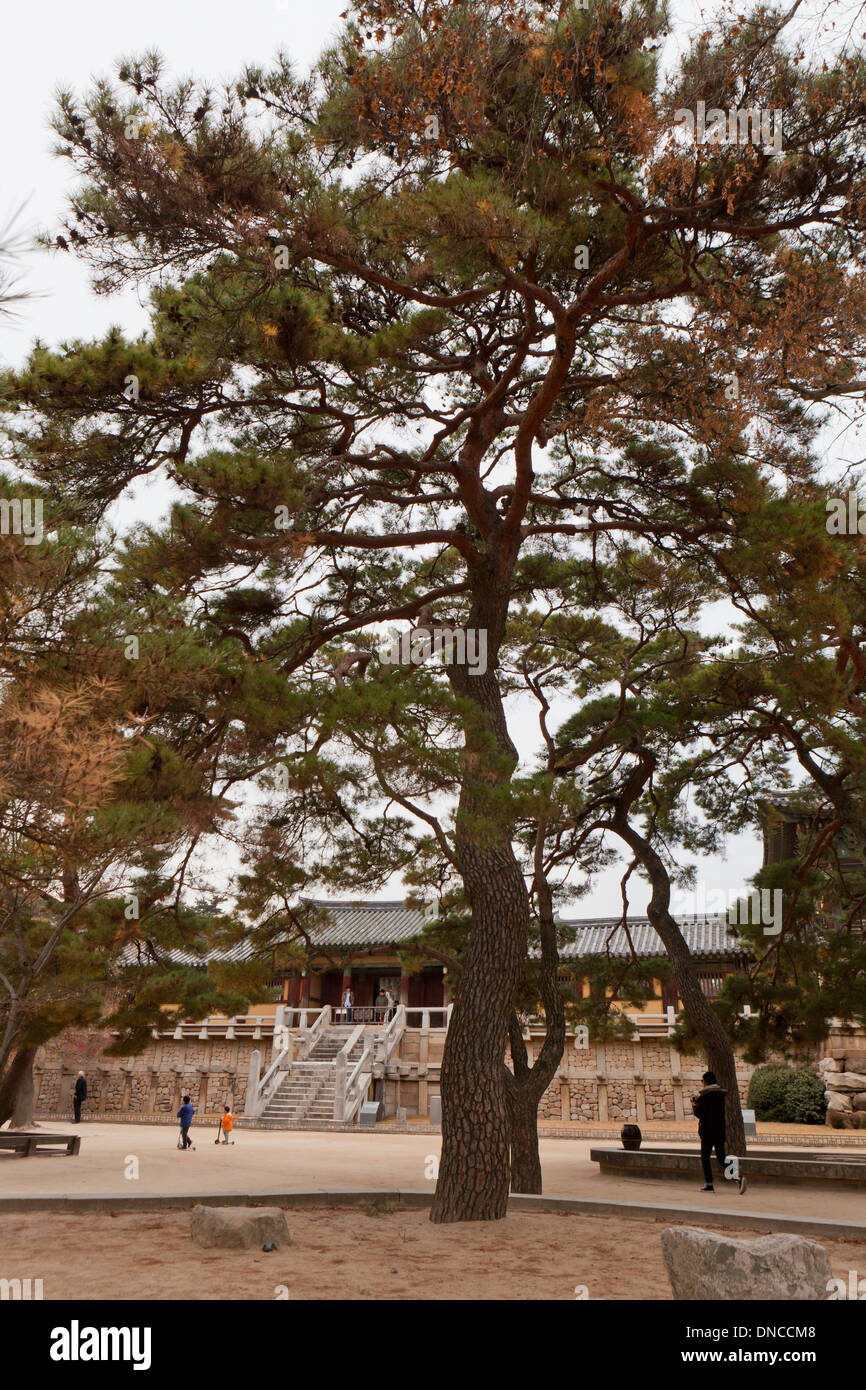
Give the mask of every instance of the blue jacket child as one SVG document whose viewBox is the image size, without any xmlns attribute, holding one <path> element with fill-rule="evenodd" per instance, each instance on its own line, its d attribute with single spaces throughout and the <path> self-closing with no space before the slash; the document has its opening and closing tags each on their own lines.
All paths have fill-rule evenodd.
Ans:
<svg viewBox="0 0 866 1390">
<path fill-rule="evenodd" d="M 183 1097 L 183 1102 L 177 1113 L 177 1117 L 179 1120 L 181 1132 L 181 1147 L 185 1149 L 193 1147 L 192 1142 L 189 1136 L 189 1129 L 195 1112 L 194 1108 L 191 1104 L 189 1094 Z"/>
</svg>

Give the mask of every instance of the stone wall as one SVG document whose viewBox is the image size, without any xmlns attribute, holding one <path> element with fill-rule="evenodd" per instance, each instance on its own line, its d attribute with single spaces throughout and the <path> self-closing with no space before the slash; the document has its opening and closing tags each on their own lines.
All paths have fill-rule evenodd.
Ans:
<svg viewBox="0 0 866 1390">
<path fill-rule="evenodd" d="M 825 1084 L 825 1095 L 828 1103 L 826 1123 L 835 1129 L 866 1129 L 866 1050 L 849 1045 L 844 1048 L 835 1048 L 821 1059 L 819 1068 Z"/>
<path fill-rule="evenodd" d="M 113 1039 L 107 1032 L 71 1030 L 39 1051 L 35 1070 L 37 1115 L 72 1114 L 72 1090 L 77 1069 L 84 1069 L 88 1082 L 87 1114 L 175 1115 L 182 1095 L 188 1093 L 200 1114 L 218 1114 L 227 1103 L 240 1115 L 244 1109 L 251 1051 L 260 1049 L 263 1069 L 272 1060 L 273 1026 L 262 1026 L 260 1041 L 249 1036 L 227 1038 L 223 1029 L 209 1025 L 206 1039 L 190 1033 L 180 1039 L 168 1034 L 152 1041 L 140 1056 L 111 1059 L 102 1051 Z M 692 1121 L 690 1098 L 698 1089 L 705 1064 L 701 1058 L 679 1056 L 662 1037 L 643 1037 L 639 1041 L 595 1044 L 581 1050 L 569 1036 L 558 1073 L 540 1101 L 539 1118 L 548 1122 Z M 408 1029 L 386 1070 L 383 1089 L 386 1116 L 403 1106 L 411 1115 L 428 1114 L 430 1099 L 440 1093 L 439 1076 L 445 1037 L 443 1030 Z M 740 1097 L 745 1103 L 752 1067 L 738 1060 Z M 526 1042 L 531 1062 L 541 1049 L 544 1033 L 534 1029 Z"/>
<path fill-rule="evenodd" d="M 575 1046 L 575 1038 L 569 1037 L 558 1074 L 546 1091 L 539 1105 L 539 1118 L 550 1122 L 563 1121 L 605 1122 L 624 1121 L 641 1122 L 692 1118 L 690 1098 L 700 1087 L 705 1063 L 700 1057 L 685 1057 L 675 1052 L 665 1040 L 643 1038 L 638 1041 L 594 1044 L 582 1049 Z M 741 1100 L 745 1102 L 753 1067 L 738 1058 L 737 1069 Z M 534 1034 L 528 1045 L 531 1060 L 539 1052 L 543 1039 Z"/>
<path fill-rule="evenodd" d="M 114 1040 L 109 1032 L 70 1030 L 38 1050 L 35 1070 L 36 1114 L 72 1115 L 72 1093 L 78 1069 L 85 1070 L 88 1090 L 86 1114 L 125 1112 L 136 1115 L 175 1115 L 183 1095 L 187 1093 L 200 1113 L 219 1114 L 227 1103 L 238 1113 L 243 1112 L 251 1051 L 263 1045 L 248 1038 L 229 1040 L 224 1037 L 176 1039 L 169 1035 L 153 1040 L 139 1056 L 124 1058 L 107 1057 L 103 1050 Z"/>
</svg>

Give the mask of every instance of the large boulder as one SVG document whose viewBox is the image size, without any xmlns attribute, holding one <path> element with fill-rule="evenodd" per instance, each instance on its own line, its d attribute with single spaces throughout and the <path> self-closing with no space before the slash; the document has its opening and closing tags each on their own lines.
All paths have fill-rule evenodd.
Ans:
<svg viewBox="0 0 866 1390">
<path fill-rule="evenodd" d="M 737 1239 L 692 1227 L 666 1228 L 662 1233 L 663 1257 L 675 1299 L 704 1301 L 761 1300 L 806 1301 L 826 1300 L 832 1273 L 828 1254 L 820 1244 L 795 1235 L 777 1234 L 750 1239 Z"/>
<path fill-rule="evenodd" d="M 847 1112 L 829 1108 L 826 1113 L 826 1119 L 829 1126 L 836 1129 L 866 1129 L 866 1111 L 855 1111 Z"/>
<path fill-rule="evenodd" d="M 247 1249 L 260 1248 L 269 1241 L 279 1247 L 290 1244 L 291 1238 L 283 1210 L 278 1207 L 267 1206 L 259 1207 L 237 1206 L 220 1207 L 197 1205 L 191 1211 L 191 1235 L 194 1243 L 206 1248 Z"/>
<path fill-rule="evenodd" d="M 851 1071 L 866 1071 L 866 1051 L 860 1050 L 855 1050 L 846 1053 L 846 1060 L 845 1069 Z"/>
<path fill-rule="evenodd" d="M 854 1094 L 851 1098 L 853 1105 L 853 1109 L 856 1111 L 866 1111 L 866 1091 Z"/>
<path fill-rule="evenodd" d="M 832 1089 L 836 1092 L 854 1093 L 866 1090 L 866 1075 L 852 1071 L 832 1074 Z"/>
<path fill-rule="evenodd" d="M 818 1066 L 819 1070 L 823 1072 L 837 1072 L 844 1071 L 844 1062 L 832 1057 L 828 1056 L 820 1059 Z"/>
<path fill-rule="evenodd" d="M 825 1094 L 828 1104 L 828 1110 L 834 1110 L 850 1112 L 854 1108 L 852 1096 L 834 1091 L 826 1091 Z"/>
</svg>

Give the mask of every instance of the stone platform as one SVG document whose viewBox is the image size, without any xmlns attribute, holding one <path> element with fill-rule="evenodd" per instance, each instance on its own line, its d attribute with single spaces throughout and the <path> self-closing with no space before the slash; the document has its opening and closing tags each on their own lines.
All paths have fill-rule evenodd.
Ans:
<svg viewBox="0 0 866 1390">
<path fill-rule="evenodd" d="M 866 1154 L 831 1155 L 791 1150 L 762 1150 L 754 1148 L 738 1160 L 740 1173 L 751 1181 L 830 1187 L 866 1188 Z M 666 1146 L 627 1151 L 621 1148 L 593 1147 L 590 1151 L 590 1161 L 597 1163 L 602 1174 L 645 1179 L 683 1179 L 691 1182 L 702 1177 L 701 1155 L 694 1149 Z M 714 1158 L 714 1174 L 719 1167 Z"/>
</svg>

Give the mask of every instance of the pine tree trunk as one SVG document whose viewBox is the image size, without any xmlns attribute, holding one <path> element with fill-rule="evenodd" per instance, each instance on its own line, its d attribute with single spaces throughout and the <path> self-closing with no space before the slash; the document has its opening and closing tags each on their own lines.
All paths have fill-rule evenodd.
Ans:
<svg viewBox="0 0 866 1390">
<path fill-rule="evenodd" d="M 516 1012 L 512 1010 L 509 1022 L 509 1039 L 513 1072 L 505 1076 L 509 1114 L 511 1149 L 511 1191 L 538 1195 L 542 1194 L 542 1174 L 538 1145 L 537 1111 L 539 1098 L 520 1025 Z"/>
<path fill-rule="evenodd" d="M 563 998 L 558 985 L 559 957 L 550 888 L 539 864 L 535 880 L 536 897 L 538 901 L 541 948 L 540 992 L 545 1014 L 545 1039 L 533 1065 L 529 1067 L 527 1051 L 516 1013 L 513 1009 L 509 1021 L 509 1035 L 513 1073 L 506 1076 L 511 1132 L 511 1191 L 542 1195 L 542 1171 L 538 1146 L 538 1105 L 559 1067 L 565 1047 L 565 1011 Z"/>
<path fill-rule="evenodd" d="M 509 1115 L 511 1130 L 511 1192 L 539 1195 L 543 1192 L 541 1163 L 538 1146 L 538 1099 L 534 1087 L 516 1087 L 509 1095 Z"/>
<path fill-rule="evenodd" d="M 488 896 L 473 907 L 473 921 L 441 1066 L 442 1144 L 438 1182 L 430 1219 L 438 1223 L 468 1220 L 495 1220 L 505 1217 L 509 1190 L 510 1160 L 509 1120 L 503 1060 L 505 1054 L 508 1012 L 526 949 L 528 917 L 524 882 L 516 861 L 509 865 L 506 856 L 476 851 L 473 876 L 487 869 Z"/>
<path fill-rule="evenodd" d="M 634 852 L 650 878 L 652 894 L 647 910 L 648 919 L 663 942 L 685 1014 L 704 1048 L 710 1069 L 715 1072 L 718 1084 L 726 1090 L 726 1150 L 733 1155 L 745 1155 L 746 1142 L 733 1048 L 718 1016 L 703 993 L 691 953 L 677 923 L 670 913 L 670 878 L 664 863 L 646 838 L 630 826 L 624 814 L 614 817 L 613 826 Z"/>
<path fill-rule="evenodd" d="M 22 1071 L 15 1096 L 12 1129 L 28 1129 L 34 1127 L 35 1088 L 34 1067 L 37 1048 L 27 1048 L 22 1050 L 26 1055 L 22 1064 Z"/>
<path fill-rule="evenodd" d="M 434 1223 L 500 1219 L 506 1215 L 510 1176 L 510 1133 L 504 1062 L 509 1015 L 528 946 L 529 904 L 525 882 L 511 843 L 512 819 L 509 784 L 518 757 L 507 731 L 500 695 L 493 671 L 479 676 L 450 675 L 460 694 L 471 698 L 480 717 L 469 715 L 464 747 L 463 776 L 455 836 L 457 859 L 472 917 L 464 962 L 441 1065 L 442 1143 L 438 1181 L 430 1218 Z"/>
<path fill-rule="evenodd" d="M 19 1048 L 9 1065 L 0 1082 L 0 1125 L 11 1119 L 16 1112 L 17 1097 L 22 1080 L 25 1080 L 29 1069 L 32 1078 L 32 1062 L 36 1049 L 26 1048 Z"/>
<path fill-rule="evenodd" d="M 709 1068 L 715 1072 L 718 1084 L 726 1090 L 726 1143 L 728 1153 L 743 1156 L 746 1152 L 745 1134 L 733 1048 L 716 1013 L 701 989 L 691 954 L 675 920 L 665 911 L 656 915 L 648 908 L 648 917 L 664 943 L 684 1011 L 704 1048 Z"/>
</svg>

